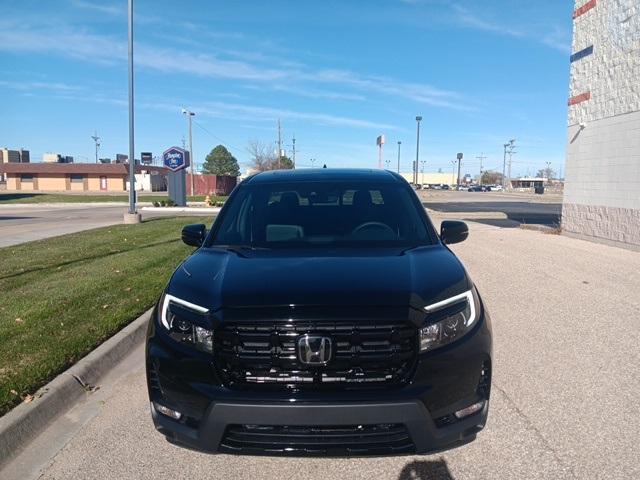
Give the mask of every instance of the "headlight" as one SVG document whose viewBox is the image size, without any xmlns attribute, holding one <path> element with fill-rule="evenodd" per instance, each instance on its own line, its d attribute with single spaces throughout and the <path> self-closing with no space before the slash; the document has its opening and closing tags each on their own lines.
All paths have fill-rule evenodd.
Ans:
<svg viewBox="0 0 640 480">
<path fill-rule="evenodd" d="M 420 329 L 420 352 L 429 351 L 457 340 L 469 331 L 476 320 L 479 312 L 479 303 L 475 289 L 463 293 L 425 307 L 427 314 L 426 321 L 428 325 Z"/>
<path fill-rule="evenodd" d="M 165 328 L 171 338 L 181 343 L 187 344 L 199 350 L 210 353 L 213 351 L 213 332 L 200 324 L 206 322 L 209 309 L 186 301 L 171 295 L 165 294 L 161 306 L 160 317 L 161 323 Z"/>
</svg>

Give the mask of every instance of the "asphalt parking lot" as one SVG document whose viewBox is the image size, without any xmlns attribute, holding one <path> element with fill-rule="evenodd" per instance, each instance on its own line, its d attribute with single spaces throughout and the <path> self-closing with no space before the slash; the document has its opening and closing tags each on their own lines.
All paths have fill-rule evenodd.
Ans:
<svg viewBox="0 0 640 480">
<path fill-rule="evenodd" d="M 0 475 L 4 478 L 81 479 L 234 478 L 297 479 L 305 478 L 340 479 L 344 478 L 425 479 L 640 479 L 637 446 L 640 442 L 640 358 L 637 353 L 640 337 L 640 253 L 537 232 L 471 222 L 469 240 L 453 247 L 477 284 L 492 315 L 494 332 L 494 377 L 488 426 L 474 443 L 437 455 L 362 459 L 299 459 L 199 454 L 173 446 L 154 431 L 150 418 L 144 378 L 142 349 L 135 350 L 98 390 L 58 421 Z"/>
<path fill-rule="evenodd" d="M 516 227 L 521 224 L 543 225 L 553 227 L 557 227 L 560 223 L 562 207 L 562 195 L 554 194 L 536 195 L 529 193 L 503 192 L 429 191 L 420 191 L 419 193 L 424 205 L 429 209 L 444 214 L 454 215 L 458 218 L 473 220 L 477 222 L 504 227 Z"/>
</svg>

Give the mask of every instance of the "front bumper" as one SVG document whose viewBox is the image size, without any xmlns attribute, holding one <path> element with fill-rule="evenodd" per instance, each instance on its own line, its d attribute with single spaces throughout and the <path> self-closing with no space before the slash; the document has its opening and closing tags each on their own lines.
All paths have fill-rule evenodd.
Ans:
<svg viewBox="0 0 640 480">
<path fill-rule="evenodd" d="M 386 403 L 290 405 L 254 403 L 212 403 L 198 429 L 176 421 L 157 412 L 151 403 L 152 416 L 156 428 L 170 440 L 181 445 L 199 450 L 212 452 L 221 451 L 229 453 L 304 454 L 337 455 L 395 453 L 414 453 L 421 454 L 453 448 L 474 440 L 476 435 L 485 425 L 488 413 L 488 401 L 480 412 L 444 428 L 437 428 L 423 404 L 417 401 Z M 279 442 L 272 436 L 247 442 L 244 446 L 226 439 L 225 434 L 231 425 L 272 425 L 305 426 L 310 424 L 318 427 L 348 425 L 381 425 L 396 424 L 405 426 L 410 438 L 409 442 L 374 444 L 365 438 L 362 443 L 329 442 L 317 439 L 297 442 L 285 441 Z"/>
<path fill-rule="evenodd" d="M 154 322 L 150 322 L 147 344 L 147 374 L 152 416 L 156 428 L 172 442 L 202 451 L 255 454 L 373 455 L 411 453 L 423 454 L 453 448 L 472 441 L 486 423 L 488 412 L 491 369 L 491 331 L 489 318 L 485 309 L 474 330 L 457 342 L 428 353 L 420 354 L 412 381 L 400 388 L 325 392 L 276 392 L 264 390 L 238 390 L 226 388 L 218 376 L 210 357 L 178 346 L 156 330 Z M 485 402 L 481 411 L 459 420 L 452 413 L 479 401 Z M 182 413 L 179 421 L 157 412 L 153 402 Z M 233 432 L 240 432 L 235 438 L 251 438 L 250 442 L 229 441 Z M 348 436 L 347 443 L 331 442 L 343 434 Z M 365 439 L 375 437 L 377 444 L 364 447 Z M 341 426 L 355 429 L 350 436 L 341 431 Z M 390 432 L 389 442 L 384 440 L 384 431 Z M 262 428 L 272 428 L 265 434 Z M 400 440 L 409 437 L 409 442 Z"/>
</svg>

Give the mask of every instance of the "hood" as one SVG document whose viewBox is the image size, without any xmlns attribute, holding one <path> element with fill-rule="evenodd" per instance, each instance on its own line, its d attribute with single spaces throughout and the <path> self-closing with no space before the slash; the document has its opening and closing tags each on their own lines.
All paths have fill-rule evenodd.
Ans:
<svg viewBox="0 0 640 480">
<path fill-rule="evenodd" d="M 223 308 L 247 307 L 300 306 L 414 306 L 418 308 L 459 293 L 470 287 L 464 268 L 452 252 L 441 244 L 416 248 L 408 251 L 386 249 L 355 252 L 351 250 L 318 253 L 309 251 L 303 252 L 253 251 L 247 251 L 246 255 L 215 248 L 199 249 L 175 271 L 167 292 L 186 300 L 206 307 L 213 311 Z"/>
</svg>

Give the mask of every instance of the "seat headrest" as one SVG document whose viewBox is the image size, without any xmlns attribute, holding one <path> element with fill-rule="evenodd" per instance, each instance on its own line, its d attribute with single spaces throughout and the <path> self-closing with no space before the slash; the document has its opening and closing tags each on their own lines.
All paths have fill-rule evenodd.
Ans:
<svg viewBox="0 0 640 480">
<path fill-rule="evenodd" d="M 362 208 L 368 208 L 372 206 L 372 201 L 370 193 L 368 190 L 361 190 L 355 192 L 353 198 L 353 206 L 359 209 Z"/>
<path fill-rule="evenodd" d="M 294 192 L 284 192 L 281 194 L 280 203 L 281 205 L 288 208 L 294 208 L 299 206 L 299 200 L 298 195 Z"/>
</svg>

